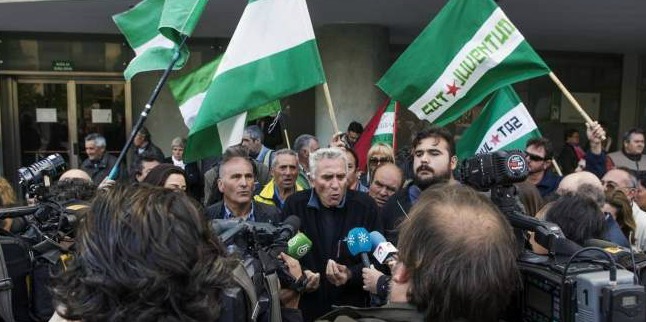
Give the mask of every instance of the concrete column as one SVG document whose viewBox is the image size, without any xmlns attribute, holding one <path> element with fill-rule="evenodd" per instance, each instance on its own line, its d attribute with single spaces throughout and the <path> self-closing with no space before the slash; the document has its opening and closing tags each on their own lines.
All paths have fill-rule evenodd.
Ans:
<svg viewBox="0 0 646 322">
<path fill-rule="evenodd" d="M 389 33 L 386 27 L 375 25 L 347 24 L 325 25 L 315 31 L 326 76 L 340 131 L 345 131 L 349 123 L 354 120 L 365 125 L 373 115 L 376 110 L 384 100 L 386 96 L 374 85 L 387 69 L 390 61 L 389 52 Z M 315 93 L 315 134 L 319 139 L 322 146 L 327 146 L 334 130 L 329 114 L 322 86 L 317 86 Z"/>
<path fill-rule="evenodd" d="M 621 141 L 623 133 L 628 129 L 635 126 L 638 126 L 639 119 L 641 115 L 637 109 L 638 103 L 638 93 L 639 85 L 638 81 L 639 77 L 639 55 L 630 53 L 623 56 L 623 66 L 621 92 L 620 109 L 619 132 L 615 135 L 618 149 L 621 147 Z"/>
</svg>

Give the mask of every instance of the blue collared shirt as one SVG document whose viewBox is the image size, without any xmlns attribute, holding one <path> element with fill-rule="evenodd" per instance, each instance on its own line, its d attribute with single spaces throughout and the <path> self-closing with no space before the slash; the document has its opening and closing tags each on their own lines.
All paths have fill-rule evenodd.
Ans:
<svg viewBox="0 0 646 322">
<path fill-rule="evenodd" d="M 319 198 L 314 189 L 312 189 L 311 192 L 310 198 L 307 204 L 307 207 L 314 208 L 318 210 L 320 210 L 320 202 Z M 346 196 L 345 193 L 341 201 L 338 206 L 335 207 L 337 208 L 343 208 L 345 205 Z"/>
<path fill-rule="evenodd" d="M 413 184 L 409 186 L 408 193 L 411 203 L 411 204 L 415 204 L 417 201 L 422 191 L 421 190 L 419 187 Z"/>
<path fill-rule="evenodd" d="M 227 206 L 226 203 L 223 203 L 223 210 L 224 212 L 223 219 L 227 220 L 232 219 L 236 219 L 236 217 L 232 212 Z M 252 201 L 250 211 L 245 217 L 245 221 L 255 222 L 254 207 L 254 205 Z"/>
</svg>

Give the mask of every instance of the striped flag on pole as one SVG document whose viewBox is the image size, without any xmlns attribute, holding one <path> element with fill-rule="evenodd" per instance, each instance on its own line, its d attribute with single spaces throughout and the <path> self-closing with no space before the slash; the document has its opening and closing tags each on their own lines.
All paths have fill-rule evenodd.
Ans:
<svg viewBox="0 0 646 322">
<path fill-rule="evenodd" d="M 459 159 L 463 160 L 477 154 L 504 150 L 517 149 L 524 150 L 528 140 L 542 136 L 532 117 L 511 86 L 506 86 L 495 93 L 481 112 L 479 116 L 463 134 L 456 145 L 457 155 Z"/>
<path fill-rule="evenodd" d="M 422 32 L 379 81 L 377 85 L 392 98 L 398 101 L 422 119 L 443 126 L 455 120 L 490 94 L 501 87 L 549 73 L 549 69 L 527 42 L 521 33 L 500 8 L 491 0 L 450 0 L 434 19 Z"/>
<path fill-rule="evenodd" d="M 124 73 L 124 77 L 129 80 L 140 72 L 166 69 L 172 60 L 175 48 L 181 44 L 183 36 L 190 36 L 198 22 L 208 0 L 183 0 L 179 1 L 171 0 L 144 0 L 128 11 L 112 16 L 115 23 L 137 55 L 128 65 Z M 185 65 L 189 55 L 188 49 L 184 44 L 181 49 L 181 56 L 173 69 L 179 69 Z"/>
<path fill-rule="evenodd" d="M 189 134 L 184 156 L 190 161 L 216 154 L 210 141 L 217 135 L 217 127 L 220 122 L 248 110 L 323 83 L 325 78 L 313 30 L 305 0 L 250 0 L 247 5 L 226 51 L 204 98 L 204 108 L 199 110 Z"/>
</svg>

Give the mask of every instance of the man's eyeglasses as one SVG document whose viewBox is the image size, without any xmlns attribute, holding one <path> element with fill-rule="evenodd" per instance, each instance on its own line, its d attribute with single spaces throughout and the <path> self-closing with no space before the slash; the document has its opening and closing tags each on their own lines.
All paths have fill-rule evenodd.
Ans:
<svg viewBox="0 0 646 322">
<path fill-rule="evenodd" d="M 530 160 L 533 161 L 539 162 L 542 161 L 546 161 L 547 159 L 545 158 L 529 152 L 525 151 L 525 153 Z"/>
<path fill-rule="evenodd" d="M 371 157 L 369 160 L 370 163 L 373 164 L 388 163 L 392 163 L 393 161 L 391 158 L 385 157 L 380 158 L 376 157 Z"/>
</svg>

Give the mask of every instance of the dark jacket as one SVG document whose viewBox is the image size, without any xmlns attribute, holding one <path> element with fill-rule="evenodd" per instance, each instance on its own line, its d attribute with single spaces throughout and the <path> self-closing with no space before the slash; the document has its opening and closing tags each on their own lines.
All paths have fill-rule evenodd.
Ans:
<svg viewBox="0 0 646 322">
<path fill-rule="evenodd" d="M 546 170 L 543 177 L 540 182 L 535 186 L 539 191 L 542 197 L 544 198 L 554 192 L 555 192 L 563 177 L 557 175 L 550 170 Z"/>
<path fill-rule="evenodd" d="M 88 173 L 94 183 L 98 185 L 107 177 L 114 166 L 118 158 L 106 152 L 105 152 L 102 158 L 98 160 L 93 160 L 87 159 L 82 162 L 80 169 Z M 126 166 L 122 164 L 119 168 L 119 172 L 117 178 L 118 179 L 127 178 Z"/>
<path fill-rule="evenodd" d="M 308 269 L 321 274 L 320 287 L 315 292 L 303 294 L 300 303 L 304 318 L 309 321 L 330 311 L 332 304 L 341 305 L 366 306 L 369 300 L 368 293 L 362 290 L 362 276 L 361 271 L 363 267 L 360 256 L 351 255 L 344 240 L 351 229 L 357 227 L 362 227 L 369 231 L 377 231 L 382 232 L 382 224 L 375 202 L 366 194 L 353 191 L 347 191 L 342 206 L 335 208 L 326 208 L 321 205 L 317 196 L 312 189 L 297 192 L 288 198 L 283 209 L 283 219 L 293 214 L 301 219 L 301 231 L 310 238 L 313 244 L 311 251 L 299 260 L 304 270 Z M 326 268 L 329 258 L 351 269 L 352 277 L 345 285 L 338 287 L 331 284 L 325 276 Z M 325 225 L 326 220 L 331 220 L 335 222 L 334 226 Z M 325 242 L 326 238 L 335 241 L 329 244 Z"/>
<path fill-rule="evenodd" d="M 281 221 L 281 214 L 280 209 L 273 206 L 253 201 L 252 200 L 253 205 L 255 222 L 273 223 L 277 223 Z M 219 201 L 205 209 L 205 215 L 208 220 L 219 219 L 223 219 L 225 211 L 223 205 L 223 201 Z"/>
<path fill-rule="evenodd" d="M 381 217 L 383 221 L 384 232 L 385 232 L 384 236 L 387 240 L 395 245 L 397 244 L 397 234 L 398 236 L 397 228 L 400 223 L 406 218 L 412 206 L 412 203 L 410 198 L 409 191 L 411 184 L 409 184 L 398 191 L 397 193 L 390 197 L 381 210 Z"/>
<path fill-rule="evenodd" d="M 199 201 L 201 201 L 203 196 L 203 182 L 200 170 L 196 162 L 185 163 L 184 170 L 187 182 L 187 193 L 194 198 Z M 173 164 L 172 157 L 166 157 L 164 160 L 165 163 Z"/>
<path fill-rule="evenodd" d="M 397 322 L 410 322 L 425 321 L 423 314 L 418 311 L 413 305 L 405 303 L 391 303 L 381 307 L 369 308 L 340 307 L 316 320 L 321 322 L 328 321 L 367 321 L 365 322 L 372 321 L 376 322 L 380 321 Z"/>
</svg>

